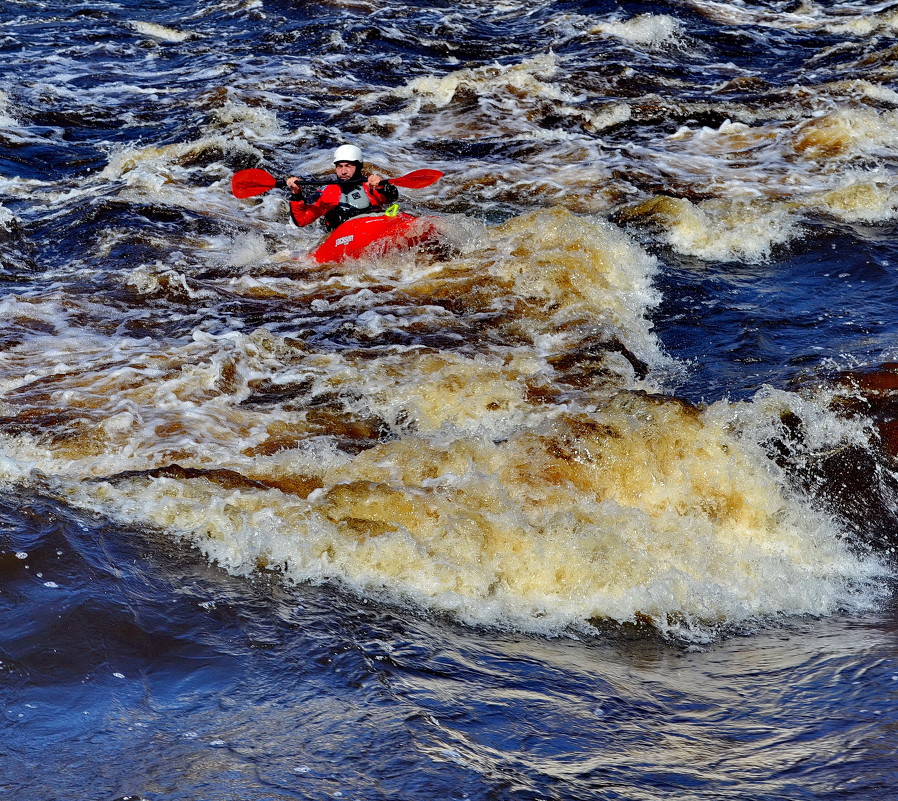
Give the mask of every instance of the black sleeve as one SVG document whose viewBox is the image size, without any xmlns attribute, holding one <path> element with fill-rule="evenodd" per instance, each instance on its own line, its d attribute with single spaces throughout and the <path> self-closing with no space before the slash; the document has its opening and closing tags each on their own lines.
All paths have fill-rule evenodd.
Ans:
<svg viewBox="0 0 898 801">
<path fill-rule="evenodd" d="M 396 201 L 399 195 L 398 189 L 390 183 L 386 183 L 385 185 L 382 184 L 380 188 L 387 202 L 391 202 Z"/>
<path fill-rule="evenodd" d="M 290 199 L 294 201 L 298 201 L 300 200 L 310 205 L 318 201 L 323 191 L 323 188 L 318 188 L 301 186 L 299 193 L 292 194 Z"/>
</svg>

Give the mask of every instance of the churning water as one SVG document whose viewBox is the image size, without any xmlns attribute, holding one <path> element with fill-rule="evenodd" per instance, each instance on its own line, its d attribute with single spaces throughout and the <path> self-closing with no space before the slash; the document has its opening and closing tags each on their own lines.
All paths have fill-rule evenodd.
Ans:
<svg viewBox="0 0 898 801">
<path fill-rule="evenodd" d="M 397 4 L 388 0 L 152 0 L 5 0 L 0 22 L 0 798 L 248 801 L 266 799 L 893 799 L 898 770 L 893 748 L 898 684 L 893 548 L 898 540 L 898 246 L 898 8 L 889 2 L 582 2 Z M 437 216 L 444 247 L 322 266 L 306 258 L 323 231 L 291 228 L 282 191 L 237 201 L 230 178 L 240 168 L 325 177 L 337 143 L 359 144 L 370 167 L 394 177 L 424 166 L 446 173 L 433 187 L 401 192 L 405 212 Z"/>
</svg>

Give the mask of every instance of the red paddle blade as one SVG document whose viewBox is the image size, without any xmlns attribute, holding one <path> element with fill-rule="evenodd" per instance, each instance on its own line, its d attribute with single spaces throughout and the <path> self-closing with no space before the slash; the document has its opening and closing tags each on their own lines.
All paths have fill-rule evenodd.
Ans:
<svg viewBox="0 0 898 801">
<path fill-rule="evenodd" d="M 437 170 L 431 169 L 418 169 L 399 177 L 389 179 L 389 183 L 399 188 L 407 188 L 418 189 L 427 187 L 434 183 L 442 177 L 443 173 Z"/>
<path fill-rule="evenodd" d="M 276 186 L 276 179 L 265 170 L 253 168 L 239 171 L 232 176 L 232 192 L 234 196 L 241 199 L 256 196 L 265 193 Z"/>
</svg>

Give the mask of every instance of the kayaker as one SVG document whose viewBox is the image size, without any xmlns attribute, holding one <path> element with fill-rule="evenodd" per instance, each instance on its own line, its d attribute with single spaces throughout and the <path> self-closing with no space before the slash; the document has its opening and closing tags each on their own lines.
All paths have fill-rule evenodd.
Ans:
<svg viewBox="0 0 898 801">
<path fill-rule="evenodd" d="M 373 173 L 366 176 L 362 174 L 363 162 L 362 152 L 356 145 L 343 144 L 335 150 L 333 157 L 337 183 L 327 185 L 315 199 L 307 202 L 302 194 L 303 188 L 300 179 L 295 176 L 287 177 L 286 183 L 292 194 L 289 205 L 292 221 L 299 226 L 305 226 L 322 217 L 328 231 L 334 230 L 338 225 L 355 216 L 382 212 L 387 205 L 397 199 L 399 191 L 380 175 Z"/>
</svg>

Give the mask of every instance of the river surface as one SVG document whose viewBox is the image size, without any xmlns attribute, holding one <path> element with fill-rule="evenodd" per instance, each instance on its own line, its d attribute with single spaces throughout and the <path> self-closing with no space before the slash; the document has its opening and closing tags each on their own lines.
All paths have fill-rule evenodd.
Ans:
<svg viewBox="0 0 898 801">
<path fill-rule="evenodd" d="M 389 0 L 4 0 L 0 13 L 0 795 L 2 800 L 280 801 L 288 799 L 735 801 L 894 799 L 898 775 L 898 605 L 894 596 L 898 523 L 898 6 L 890 2 L 479 2 L 396 3 Z M 291 227 L 283 190 L 235 199 L 230 178 L 244 168 L 324 179 L 336 145 L 360 145 L 368 168 L 393 178 L 423 167 L 445 173 L 432 187 L 401 190 L 402 210 L 435 219 L 441 244 L 334 266 L 309 259 L 323 229 Z"/>
</svg>

